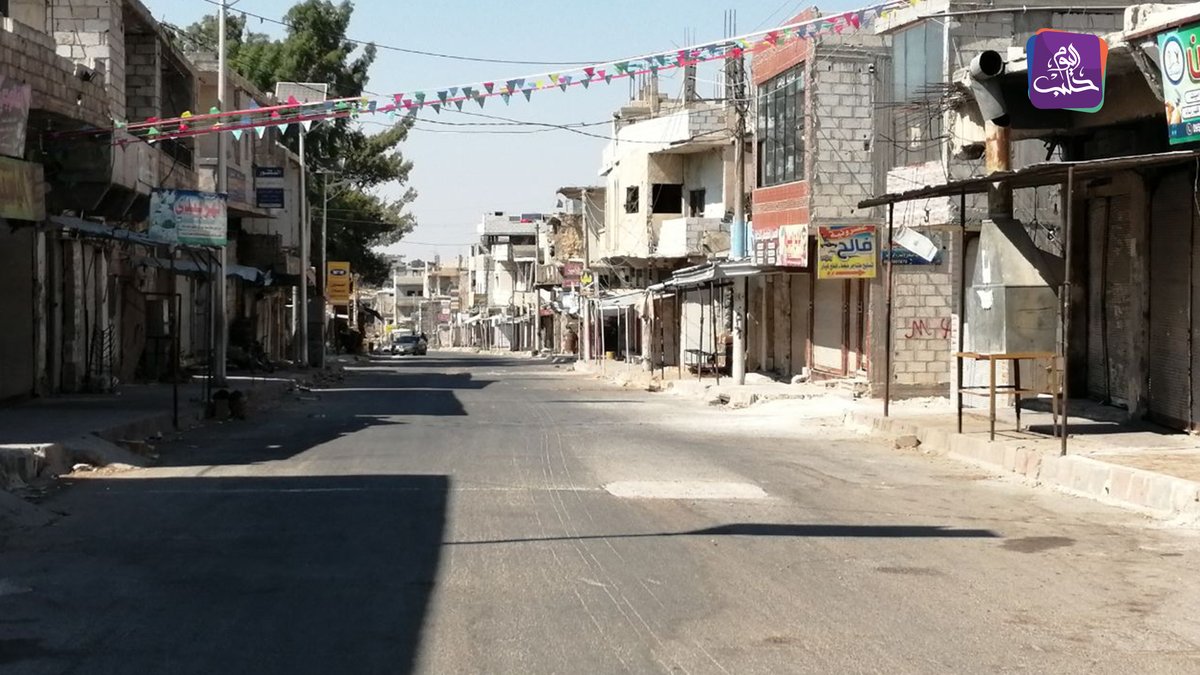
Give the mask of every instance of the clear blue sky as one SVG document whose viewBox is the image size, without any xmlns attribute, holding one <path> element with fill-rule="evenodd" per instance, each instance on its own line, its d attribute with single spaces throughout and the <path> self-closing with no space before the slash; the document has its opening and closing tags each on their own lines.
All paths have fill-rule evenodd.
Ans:
<svg viewBox="0 0 1200 675">
<path fill-rule="evenodd" d="M 530 61 L 602 62 L 685 46 L 684 35 L 690 31 L 699 42 L 722 38 L 725 9 L 737 8 L 739 33 L 771 26 L 816 3 L 811 0 L 610 0 L 606 2 L 575 2 L 560 0 L 403 2 L 395 0 L 357 0 L 348 37 L 407 48 L 476 57 Z M 535 212 L 551 209 L 557 187 L 597 183 L 601 151 L 606 141 L 561 130 L 516 134 L 478 133 L 490 127 L 452 127 L 420 122 L 401 149 L 414 165 L 411 184 L 420 194 L 412 208 L 420 224 L 396 250 L 411 257 L 430 258 L 437 252 L 446 260 L 463 252 L 475 237 L 475 229 L 484 211 Z M 367 88 L 380 94 L 429 90 L 561 70 L 554 66 L 481 63 L 419 56 L 380 49 Z M 609 85 L 536 92 L 530 103 L 517 95 L 507 107 L 497 98 L 488 99 L 484 110 L 469 102 L 463 110 L 499 115 L 525 121 L 561 124 L 605 121 L 630 95 L 627 80 Z M 157 18 L 181 26 L 217 9 L 203 0 L 144 0 Z M 279 19 L 294 2 L 290 0 L 241 0 L 234 8 Z M 420 117 L 450 122 L 491 122 L 445 110 L 440 116 L 426 109 Z M 279 36 L 282 27 L 250 19 L 251 30 Z M 819 5 L 827 13 L 859 6 L 853 1 L 837 0 Z M 663 93 L 678 94 L 678 75 L 662 83 Z M 712 86 L 701 72 L 700 94 L 713 95 Z M 606 137 L 611 129 L 603 125 L 584 129 Z M 471 133 L 444 133 L 452 129 Z"/>
</svg>

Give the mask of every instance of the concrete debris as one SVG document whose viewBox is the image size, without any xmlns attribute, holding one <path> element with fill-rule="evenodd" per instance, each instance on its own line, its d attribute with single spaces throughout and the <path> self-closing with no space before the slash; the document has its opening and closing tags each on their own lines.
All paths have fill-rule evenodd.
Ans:
<svg viewBox="0 0 1200 675">
<path fill-rule="evenodd" d="M 897 449 L 915 449 L 921 445 L 921 440 L 915 435 L 908 434 L 899 436 L 894 439 L 894 447 Z"/>
<path fill-rule="evenodd" d="M 96 471 L 93 465 L 85 463 L 77 463 L 72 466 L 72 473 L 80 473 Z"/>
</svg>

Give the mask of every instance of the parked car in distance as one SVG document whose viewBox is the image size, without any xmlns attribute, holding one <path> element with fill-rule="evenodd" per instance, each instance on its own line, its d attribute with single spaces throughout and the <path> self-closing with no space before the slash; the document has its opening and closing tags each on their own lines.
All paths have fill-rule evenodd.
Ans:
<svg viewBox="0 0 1200 675">
<path fill-rule="evenodd" d="M 393 341 L 391 353 L 401 355 L 427 355 L 427 343 L 417 335 L 402 335 Z"/>
</svg>

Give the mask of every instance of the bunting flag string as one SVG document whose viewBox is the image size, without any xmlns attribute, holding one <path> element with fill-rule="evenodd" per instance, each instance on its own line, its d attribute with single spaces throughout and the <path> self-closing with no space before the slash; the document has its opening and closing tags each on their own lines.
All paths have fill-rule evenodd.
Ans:
<svg viewBox="0 0 1200 675">
<path fill-rule="evenodd" d="M 377 99 L 361 96 L 314 103 L 301 103 L 292 97 L 280 104 L 260 107 L 253 103 L 245 110 L 221 111 L 214 107 L 206 114 L 184 113 L 173 119 L 149 118 L 141 122 L 114 120 L 112 128 L 67 132 L 55 135 L 111 135 L 114 143 L 124 144 L 133 140 L 153 141 L 227 131 L 239 138 L 246 129 L 253 129 L 261 138 L 270 125 L 286 130 L 296 122 L 306 131 L 317 121 L 346 118 L 356 119 L 361 115 L 387 114 L 393 120 L 402 107 L 406 119 L 429 107 L 437 114 L 452 103 L 460 111 L 464 102 L 474 100 L 482 109 L 489 98 L 498 96 L 508 105 L 513 95 L 520 93 L 529 102 L 534 92 L 557 87 L 567 93 L 571 87 L 590 88 L 590 84 L 640 76 L 720 60 L 725 60 L 776 48 L 796 40 L 816 40 L 826 36 L 857 30 L 912 4 L 918 0 L 889 0 L 884 3 L 862 9 L 811 19 L 709 43 L 562 71 L 507 78 L 498 87 L 495 80 L 397 93 Z"/>
</svg>

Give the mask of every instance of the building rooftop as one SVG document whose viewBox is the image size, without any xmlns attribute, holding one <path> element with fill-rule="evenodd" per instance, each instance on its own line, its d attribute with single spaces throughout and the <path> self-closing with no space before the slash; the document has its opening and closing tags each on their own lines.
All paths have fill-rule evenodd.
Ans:
<svg viewBox="0 0 1200 675">
<path fill-rule="evenodd" d="M 539 213 L 509 214 L 502 212 L 484 214 L 479 229 L 480 235 L 537 235 L 538 226 L 546 220 L 545 216 Z"/>
</svg>

